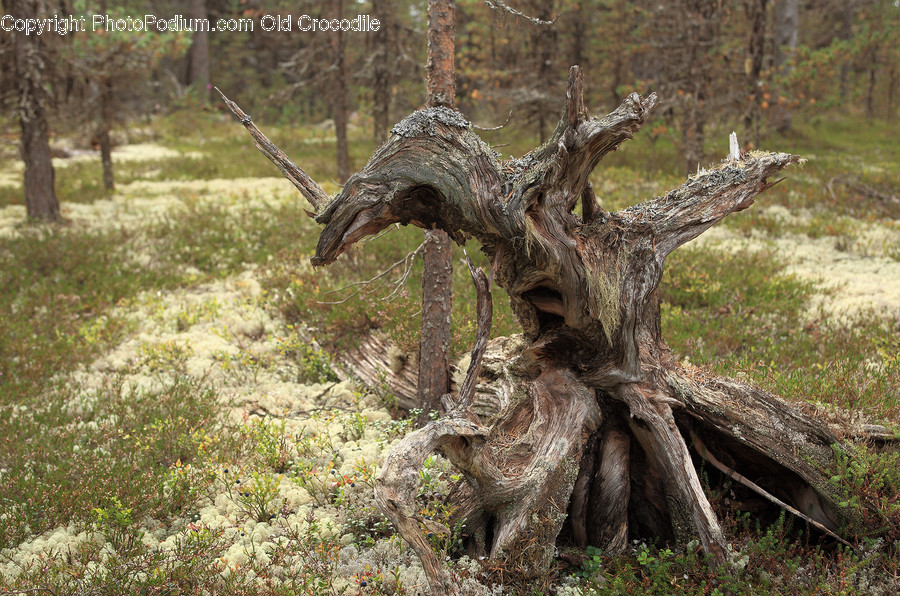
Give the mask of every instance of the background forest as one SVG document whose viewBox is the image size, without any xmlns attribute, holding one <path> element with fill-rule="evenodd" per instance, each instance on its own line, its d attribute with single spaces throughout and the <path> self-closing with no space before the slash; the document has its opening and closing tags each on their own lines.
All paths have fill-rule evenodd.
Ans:
<svg viewBox="0 0 900 596">
<path fill-rule="evenodd" d="M 473 122 L 501 125 L 511 113 L 518 127 L 543 140 L 552 130 L 563 101 L 567 67 L 580 64 L 587 75 L 586 103 L 598 111 L 614 108 L 628 93 L 656 91 L 662 99 L 650 137 L 675 146 L 687 172 L 696 169 L 711 131 L 740 123 L 742 143 L 753 148 L 772 130 L 788 131 L 794 116 L 850 112 L 891 124 L 896 114 L 900 57 L 900 16 L 896 2 L 888 0 L 808 0 L 678 1 L 670 2 L 576 1 L 522 2 L 510 11 L 479 0 L 457 2 L 457 105 Z M 41 91 L 36 94 L 55 135 L 74 135 L 82 145 L 103 143 L 102 130 L 135 126 L 154 115 L 180 110 L 193 111 L 210 100 L 209 84 L 215 84 L 242 105 L 252 106 L 257 121 L 291 125 L 334 122 L 340 154 L 346 147 L 346 122 L 371 131 L 373 141 L 381 141 L 392 124 L 421 104 L 424 96 L 425 6 L 422 2 L 221 2 L 192 0 L 189 10 L 167 2 L 103 2 L 38 3 L 37 15 L 103 15 L 171 18 L 252 19 L 252 31 L 155 33 L 117 32 L 30 36 L 39 59 L 32 65 Z M 379 33 L 333 35 L 298 31 L 297 18 L 302 14 L 325 18 L 369 15 L 380 20 Z M 22 99 L 14 69 L 4 69 L 5 134 L 15 136 L 15 109 Z M 293 31 L 264 31 L 262 16 L 292 16 Z M 13 59 L 12 35 L 3 35 L 4 64 Z M 349 174 L 345 160 L 338 179 Z"/>
<path fill-rule="evenodd" d="M 425 103 L 426 3 L 392 0 L 304 2 L 226 1 L 156 2 L 2 0 L 3 13 L 39 17 L 91 14 L 253 20 L 253 31 L 53 33 L 26 36 L 0 28 L 0 593 L 103 594 L 419 594 L 427 586 L 421 565 L 374 505 L 371 485 L 385 455 L 417 423 L 409 392 L 387 378 L 415 361 L 421 303 L 420 230 L 398 226 L 324 270 L 309 265 L 318 232 L 297 192 L 258 151 L 211 87 L 219 87 L 330 194 L 365 162 L 396 122 Z M 827 472 L 875 535 L 859 534 L 849 549 L 777 509 L 751 510 L 742 487 L 710 467 L 700 467 L 706 490 L 733 547 L 729 565 L 714 571 L 696 546 L 683 549 L 639 539 L 621 556 L 559 543 L 558 563 L 546 576 L 526 579 L 511 565 L 486 565 L 460 551 L 466 528 L 455 524 L 447 493 L 460 476 L 442 457 L 428 458 L 416 504 L 449 531 L 427 536 L 470 594 L 759 594 L 894 594 L 900 589 L 900 465 L 893 448 L 900 409 L 900 145 L 897 125 L 900 66 L 900 5 L 894 0 L 461 1 L 456 4 L 456 106 L 504 156 L 520 156 L 550 136 L 565 106 L 567 69 L 577 63 L 585 72 L 585 104 L 594 116 L 613 110 L 632 90 L 661 98 L 650 122 L 590 177 L 602 207 L 612 212 L 664 192 L 727 154 L 727 134 L 736 129 L 742 148 L 788 151 L 810 160 L 783 183 L 670 257 L 661 288 L 663 336 L 681 362 L 758 385 L 827 420 L 838 437 L 877 437 Z M 475 331 L 475 294 L 464 265 L 454 267 L 453 358 L 466 357 Z M 388 367 L 367 386 L 348 379 L 347 366 L 371 340 L 391 344 Z M 314 33 L 297 30 L 302 13 L 317 18 L 378 18 L 380 32 Z M 494 338 L 521 331 L 501 289 L 494 289 Z M 292 31 L 263 31 L 264 15 L 292 16 Z M 472 243 L 467 252 L 482 267 L 487 262 Z"/>
</svg>

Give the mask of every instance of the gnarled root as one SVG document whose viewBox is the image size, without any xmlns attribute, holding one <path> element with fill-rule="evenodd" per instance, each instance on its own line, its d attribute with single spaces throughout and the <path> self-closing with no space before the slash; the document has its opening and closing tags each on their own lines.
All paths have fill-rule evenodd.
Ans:
<svg viewBox="0 0 900 596">
<path fill-rule="evenodd" d="M 411 546 L 420 558 L 434 594 L 459 594 L 458 587 L 447 570 L 431 548 L 422 526 L 442 532 L 445 528 L 430 528 L 432 522 L 418 515 L 414 503 L 420 480 L 419 473 L 428 455 L 450 442 L 482 439 L 487 433 L 486 429 L 469 420 L 458 418 L 449 419 L 445 418 L 430 423 L 424 427 L 406 436 L 389 454 L 376 481 L 375 500 L 379 507 L 391 521 L 398 532 Z"/>
<path fill-rule="evenodd" d="M 571 371 L 547 366 L 532 380 L 520 385 L 520 401 L 511 404 L 498 415 L 498 423 L 488 428 L 461 416 L 442 418 L 407 436 L 390 452 L 376 485 L 376 501 L 421 558 L 434 593 L 456 593 L 449 574 L 429 546 L 422 529 L 429 522 L 418 517 L 413 503 L 419 486 L 419 470 L 430 453 L 439 451 L 462 472 L 468 486 L 464 502 L 458 503 L 462 515 L 474 528 L 477 542 L 476 551 L 494 558 L 512 557 L 520 561 L 520 570 L 529 574 L 545 571 L 553 557 L 555 540 L 565 522 L 568 505 L 580 467 L 581 456 L 589 438 L 599 425 L 601 418 L 594 391 L 583 385 Z"/>
<path fill-rule="evenodd" d="M 434 523 L 418 515 L 414 503 L 419 484 L 419 471 L 429 454 L 439 450 L 463 474 L 469 489 L 467 502 L 461 506 L 465 519 L 481 521 L 476 533 L 479 551 L 498 557 L 503 553 L 520 559 L 522 570 L 532 573 L 546 569 L 553 556 L 555 540 L 566 519 L 566 511 L 579 469 L 583 448 L 602 420 L 594 391 L 582 383 L 572 371 L 538 359 L 529 351 L 522 353 L 506 371 L 503 406 L 487 426 L 481 425 L 476 414 L 475 381 L 479 374 L 490 328 L 489 288 L 482 272 L 471 268 L 479 297 L 479 329 L 469 373 L 455 405 L 446 399 L 449 415 L 406 436 L 390 453 L 376 482 L 376 502 L 420 557 L 434 594 L 456 594 L 459 590 L 448 571 L 433 553 L 422 528 Z"/>
</svg>

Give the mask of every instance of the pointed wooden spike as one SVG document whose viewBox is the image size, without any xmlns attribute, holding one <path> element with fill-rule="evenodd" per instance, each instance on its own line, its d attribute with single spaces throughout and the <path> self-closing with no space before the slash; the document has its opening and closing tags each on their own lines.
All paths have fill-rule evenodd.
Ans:
<svg viewBox="0 0 900 596">
<path fill-rule="evenodd" d="M 330 200 L 323 189 L 260 131 L 252 121 L 251 117 L 247 114 L 234 102 L 226 97 L 218 87 L 214 87 L 215 91 L 219 94 L 226 105 L 245 127 L 256 142 L 257 148 L 271 161 L 277 166 L 282 173 L 300 192 L 310 203 L 317 212 Z"/>
<path fill-rule="evenodd" d="M 734 160 L 740 159 L 740 148 L 736 132 L 732 131 L 732 132 L 729 136 L 729 159 Z"/>
</svg>

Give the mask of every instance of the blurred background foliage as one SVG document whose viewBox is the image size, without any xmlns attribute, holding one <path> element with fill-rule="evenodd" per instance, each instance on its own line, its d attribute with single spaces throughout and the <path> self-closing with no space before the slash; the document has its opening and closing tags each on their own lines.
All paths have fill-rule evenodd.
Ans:
<svg viewBox="0 0 900 596">
<path fill-rule="evenodd" d="M 772 131 L 790 132 L 794 119 L 841 112 L 892 125 L 896 118 L 900 54 L 900 6 L 893 0 L 519 0 L 507 5 L 549 25 L 494 9 L 481 0 L 460 0 L 457 4 L 457 105 L 472 122 L 493 127 L 510 118 L 520 136 L 524 128 L 532 145 L 551 133 L 564 100 L 568 66 L 579 63 L 586 72 L 587 105 L 600 114 L 612 109 L 630 92 L 658 92 L 662 101 L 645 133 L 653 143 L 670 145 L 678 159 L 648 165 L 680 172 L 693 170 L 706 159 L 707 139 L 721 128 L 737 128 L 745 147 L 758 146 Z M 372 131 L 373 142 L 380 142 L 389 126 L 424 103 L 426 2 L 405 0 L 342 1 L 194 0 L 188 6 L 163 0 L 135 2 L 81 0 L 43 9 L 48 14 L 88 16 L 88 31 L 41 36 L 40 48 L 47 56 L 42 84 L 48 91 L 50 130 L 53 135 L 75 135 L 85 144 L 96 144 L 97 120 L 104 89 L 113 89 L 112 127 L 134 126 L 156 114 L 222 110 L 221 102 L 211 101 L 210 86 L 215 85 L 251 112 L 256 121 L 276 125 L 321 124 L 325 130 L 341 120 Z M 214 26 L 219 19 L 250 19 L 252 31 L 111 34 L 91 31 L 92 14 L 141 17 L 206 16 Z M 297 20 L 303 14 L 316 18 L 368 16 L 380 20 L 379 32 L 347 32 L 337 61 L 333 33 L 300 31 Z M 10 158 L 18 135 L 16 81 L 0 75 L 4 156 Z M 291 18 L 292 31 L 265 31 L 261 22 L 265 15 Z M 11 36 L 4 31 L 0 44 L 0 63 L 12 61 Z M 342 88 L 335 91 L 336 71 L 344 72 Z M 346 94 L 346 102 L 335 101 L 336 93 Z"/>
</svg>

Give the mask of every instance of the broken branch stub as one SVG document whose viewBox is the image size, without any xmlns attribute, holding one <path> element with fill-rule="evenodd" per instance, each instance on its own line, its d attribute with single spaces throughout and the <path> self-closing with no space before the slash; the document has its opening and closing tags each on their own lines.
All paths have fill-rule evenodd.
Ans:
<svg viewBox="0 0 900 596">
<path fill-rule="evenodd" d="M 226 97 L 222 91 L 214 87 L 221 97 L 226 105 L 244 126 L 255 140 L 257 148 L 271 161 L 275 164 L 286 178 L 292 183 L 317 211 L 328 202 L 328 196 L 320 186 L 314 181 L 279 148 L 273 143 L 260 131 L 252 121 L 251 117 L 242 110 L 237 104 Z M 307 213 L 311 216 L 315 215 Z"/>
<path fill-rule="evenodd" d="M 479 331 L 473 363 L 485 357 L 476 384 L 474 367 L 457 400 L 447 399 L 448 415 L 408 436 L 390 453 L 379 481 L 378 502 L 422 559 L 435 594 L 455 590 L 452 575 L 432 554 L 417 520 L 414 503 L 420 465 L 431 451 L 441 451 L 466 479 L 450 493 L 459 518 L 467 525 L 468 553 L 506 561 L 527 573 L 542 574 L 552 561 L 555 543 L 560 534 L 576 546 L 595 545 L 614 553 L 634 538 L 656 538 L 663 542 L 684 543 L 697 536 L 715 564 L 726 562 L 727 541 L 699 480 L 694 460 L 705 457 L 716 467 L 753 480 L 763 503 L 783 502 L 839 537 L 851 514 L 826 473 L 841 443 L 824 424 L 760 389 L 677 366 L 661 335 L 659 287 L 667 255 L 732 213 L 750 207 L 755 196 L 771 186 L 768 178 L 799 160 L 790 154 L 753 152 L 701 171 L 672 192 L 613 214 L 601 208 L 588 179 L 601 157 L 628 139 L 647 121 L 657 99 L 633 94 L 606 117 L 591 118 L 584 105 L 581 69 L 573 66 L 567 91 L 567 106 L 550 141 L 521 158 L 501 161 L 457 111 L 442 107 L 417 111 L 394 127 L 391 137 L 316 216 L 323 228 L 312 263 L 329 264 L 354 243 L 394 223 L 441 228 L 459 243 L 474 236 L 491 262 L 491 279 L 505 290 L 525 334 L 488 343 L 481 301 L 487 290 L 474 272 L 479 294 Z M 574 211 L 580 198 L 583 217 Z"/>
</svg>

